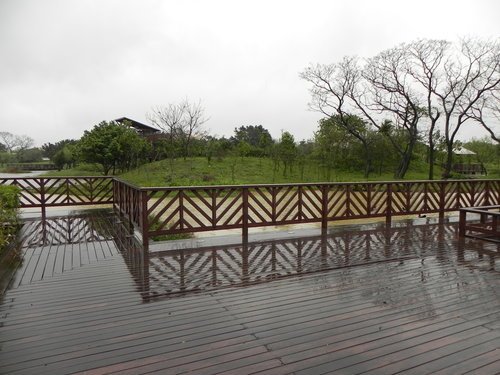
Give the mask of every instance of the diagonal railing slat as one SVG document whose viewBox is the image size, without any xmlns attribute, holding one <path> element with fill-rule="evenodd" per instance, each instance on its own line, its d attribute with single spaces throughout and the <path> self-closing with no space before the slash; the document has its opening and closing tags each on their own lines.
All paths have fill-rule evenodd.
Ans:
<svg viewBox="0 0 500 375">
<path fill-rule="evenodd" d="M 130 223 L 131 232 L 135 227 L 142 234 L 143 244 L 146 249 L 152 236 L 180 233 L 230 229 L 241 229 L 245 239 L 250 227 L 321 222 L 322 228 L 326 228 L 328 222 L 352 219 L 381 217 L 390 223 L 393 217 L 417 214 L 439 213 L 441 217 L 447 212 L 456 211 L 463 207 L 486 205 L 500 205 L 500 180 L 399 181 L 385 182 L 278 184 L 170 187 L 139 187 L 116 178 L 99 176 L 93 177 L 76 177 L 0 178 L 0 185 L 14 185 L 20 189 L 20 204 L 21 208 L 40 207 L 44 216 L 47 207 L 56 207 L 107 204 L 112 204 L 115 210 Z"/>
</svg>

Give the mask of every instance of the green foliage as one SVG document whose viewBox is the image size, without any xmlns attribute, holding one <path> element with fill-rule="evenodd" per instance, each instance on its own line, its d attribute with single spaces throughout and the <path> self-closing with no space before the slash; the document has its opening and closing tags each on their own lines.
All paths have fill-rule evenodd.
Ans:
<svg viewBox="0 0 500 375">
<path fill-rule="evenodd" d="M 70 168 L 76 163 L 77 151 L 76 145 L 68 144 L 61 149 L 56 152 L 52 157 L 52 161 L 56 166 L 59 171 L 65 168 L 65 167 Z"/>
<path fill-rule="evenodd" d="M 70 139 L 67 139 L 52 143 L 49 142 L 42 145 L 43 154 L 44 156 L 49 158 L 50 159 L 55 163 L 53 159 L 56 154 L 60 151 L 66 148 L 70 151 L 73 147 L 70 146 L 74 146 L 78 143 L 76 142 L 78 141 Z"/>
<path fill-rule="evenodd" d="M 8 244 L 12 242 L 15 235 L 18 218 L 19 197 L 18 199 L 19 190 L 16 186 L 10 186 L 0 185 L 0 252 L 5 249 Z"/>
<path fill-rule="evenodd" d="M 491 140 L 489 137 L 485 137 L 481 139 L 473 139 L 465 143 L 464 147 L 476 153 L 476 157 L 477 161 L 487 164 L 498 164 L 500 161 L 500 144 Z"/>
<path fill-rule="evenodd" d="M 15 155 L 9 152 L 0 152 L 0 164 L 4 164 L 11 163 L 15 162 Z"/>
<path fill-rule="evenodd" d="M 193 233 L 178 233 L 174 234 L 168 234 L 155 236 L 151 238 L 154 241 L 169 241 L 185 239 L 189 239 L 194 237 Z M 154 221 L 154 218 L 150 216 L 148 221 L 153 223 L 149 229 L 152 231 L 157 230 L 160 226 L 161 222 Z"/>
<path fill-rule="evenodd" d="M 283 132 L 278 144 L 278 154 L 279 158 L 283 163 L 284 167 L 283 168 L 283 174 L 285 178 L 287 174 L 287 168 L 289 169 L 289 173 L 292 174 L 292 166 L 297 156 L 297 147 L 293 135 L 287 131 Z"/>
<path fill-rule="evenodd" d="M 261 125 L 256 126 L 252 125 L 247 126 L 242 126 L 234 129 L 235 134 L 232 138 L 233 144 L 240 145 L 242 143 L 249 146 L 245 146 L 246 152 L 246 156 L 256 156 L 256 157 L 268 155 L 273 142 L 272 138 L 268 130 Z"/>
<path fill-rule="evenodd" d="M 17 162 L 24 163 L 29 163 L 38 162 L 42 160 L 43 154 L 42 150 L 39 148 L 28 148 L 30 149 L 19 150 L 16 154 L 16 156 Z"/>
<path fill-rule="evenodd" d="M 84 135 L 80 140 L 78 144 L 78 151 L 80 160 L 90 163 L 95 163 L 101 165 L 103 174 L 107 175 L 111 172 L 115 173 L 117 169 L 124 171 L 141 163 L 145 158 L 149 151 L 149 144 L 132 129 L 128 126 L 112 122 L 106 122 L 104 121 L 97 125 L 90 131 L 85 131 Z"/>
</svg>

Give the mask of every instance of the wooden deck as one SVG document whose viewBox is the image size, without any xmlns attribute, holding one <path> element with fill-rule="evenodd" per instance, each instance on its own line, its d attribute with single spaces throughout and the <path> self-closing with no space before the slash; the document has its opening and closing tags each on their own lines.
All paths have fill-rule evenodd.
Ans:
<svg viewBox="0 0 500 375">
<path fill-rule="evenodd" d="M 155 252 L 144 258 L 138 245 L 112 214 L 100 211 L 96 214 L 56 218 L 26 223 L 20 254 L 23 260 L 0 303 L 0 373 L 5 374 L 239 374 L 393 374 L 496 374 L 500 372 L 500 262 L 497 245 L 469 239 L 458 241 L 458 223 L 416 225 L 410 222 L 395 223 L 391 230 L 375 226 L 336 228 L 330 236 L 268 241 L 240 246 Z"/>
</svg>

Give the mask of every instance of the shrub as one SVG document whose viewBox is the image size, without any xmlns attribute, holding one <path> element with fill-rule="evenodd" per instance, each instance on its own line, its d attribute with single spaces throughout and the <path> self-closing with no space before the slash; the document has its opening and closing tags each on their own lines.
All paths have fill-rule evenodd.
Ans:
<svg viewBox="0 0 500 375">
<path fill-rule="evenodd" d="M 19 189 L 14 186 L 0 186 L 0 252 L 7 247 L 8 244 L 11 243 L 14 238 L 15 233 L 17 229 L 18 219 L 19 197 Z"/>
<path fill-rule="evenodd" d="M 194 237 L 193 233 L 177 233 L 173 234 L 169 234 L 154 236 L 150 238 L 154 241 L 168 241 L 184 239 L 189 239 Z M 150 227 L 150 230 L 155 230 L 159 228 L 160 227 L 160 223 L 156 221 L 155 223 L 154 221 Z M 153 219 L 153 217 L 149 215 L 149 218 L 150 224 Z"/>
</svg>

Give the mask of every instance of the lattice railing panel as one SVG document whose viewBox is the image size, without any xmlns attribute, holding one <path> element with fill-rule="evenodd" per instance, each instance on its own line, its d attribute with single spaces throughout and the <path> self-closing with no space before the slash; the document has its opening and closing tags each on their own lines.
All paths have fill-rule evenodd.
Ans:
<svg viewBox="0 0 500 375">
<path fill-rule="evenodd" d="M 457 182 L 449 182 L 444 185 L 444 203 L 443 208 L 446 210 L 452 210 L 460 208 L 458 198 L 460 193 L 459 192 L 459 183 Z"/>
<path fill-rule="evenodd" d="M 378 216 L 385 215 L 387 211 L 387 191 L 388 187 L 387 184 L 369 184 L 369 199 L 368 201 L 369 205 L 369 209 L 370 215 Z"/>
<path fill-rule="evenodd" d="M 321 221 L 322 217 L 322 198 L 323 193 L 320 186 L 304 186 L 300 188 L 301 190 L 301 203 L 299 209 L 301 215 L 299 219 L 310 221 Z"/>
<path fill-rule="evenodd" d="M 461 207 L 467 207 L 474 206 L 474 191 L 472 186 L 470 183 L 463 181 L 465 182 L 459 182 L 458 185 L 459 194 L 458 197 L 458 206 Z"/>
<path fill-rule="evenodd" d="M 0 185 L 6 185 L 17 186 L 20 192 L 19 196 L 20 202 L 21 207 L 36 207 L 42 205 L 42 187 L 41 189 L 42 180 L 38 179 L 22 179 L 8 178 L 0 179 Z"/>
<path fill-rule="evenodd" d="M 180 230 L 182 227 L 180 216 L 181 198 L 180 200 L 181 192 L 179 191 L 160 191 L 160 192 L 148 194 L 148 206 L 149 230 L 153 231 Z"/>
<path fill-rule="evenodd" d="M 440 209 L 441 194 L 442 188 L 442 184 L 438 182 L 430 182 L 426 184 L 426 192 L 424 202 L 424 211 L 431 212 L 438 212 Z"/>
<path fill-rule="evenodd" d="M 276 223 L 282 223 L 291 222 L 300 220 L 299 207 L 299 190 L 293 186 L 281 186 L 276 188 L 275 200 L 276 214 Z"/>
<path fill-rule="evenodd" d="M 248 221 L 250 225 L 255 225 L 267 223 L 276 223 L 276 213 L 274 205 L 275 199 L 275 188 L 271 187 L 257 187 L 248 189 Z"/>
<path fill-rule="evenodd" d="M 214 219 L 214 225 L 221 228 L 221 229 L 241 226 L 243 221 L 242 216 L 243 199 L 242 196 L 242 189 L 236 188 L 218 188 L 216 191 L 216 197 Z"/>
<path fill-rule="evenodd" d="M 341 186 L 336 185 L 329 187 L 328 191 L 327 208 L 327 215 L 329 219 L 340 218 L 348 216 L 348 209 L 347 205 L 348 201 L 347 190 L 347 186 Z"/>
<path fill-rule="evenodd" d="M 489 197 L 487 204 L 490 205 L 499 205 L 500 203 L 500 182 L 498 181 L 488 181 L 488 199 Z"/>
<path fill-rule="evenodd" d="M 362 216 L 362 217 L 370 215 L 369 208 L 369 197 L 370 193 L 369 189 L 369 185 L 365 185 L 357 184 L 349 187 L 348 194 L 348 217 Z"/>
<path fill-rule="evenodd" d="M 217 213 L 216 209 L 217 205 L 213 194 L 216 193 L 209 189 L 200 189 L 198 190 L 187 190 L 180 192 L 183 204 L 180 208 L 179 213 L 179 218 L 181 219 L 182 229 L 190 229 L 197 228 L 204 229 L 214 227 L 214 217 L 213 213 Z"/>
</svg>

